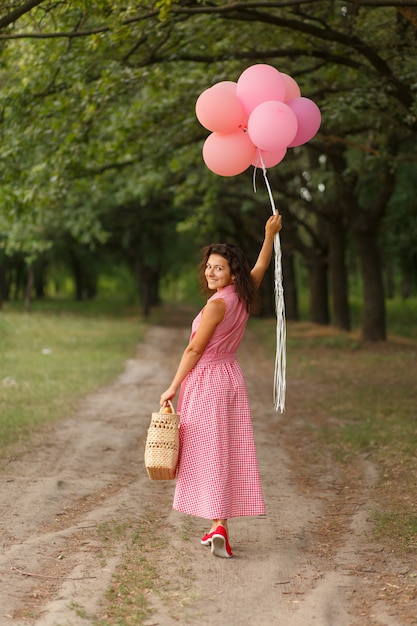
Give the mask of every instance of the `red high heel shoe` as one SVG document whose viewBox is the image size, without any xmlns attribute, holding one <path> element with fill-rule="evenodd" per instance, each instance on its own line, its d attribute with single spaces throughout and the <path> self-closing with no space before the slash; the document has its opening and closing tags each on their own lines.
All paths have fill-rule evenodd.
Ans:
<svg viewBox="0 0 417 626">
<path fill-rule="evenodd" d="M 214 533 L 214 531 L 212 532 L 207 534 L 203 536 L 201 540 L 201 544 L 205 546 L 210 546 L 212 542 L 212 537 Z"/>
<path fill-rule="evenodd" d="M 218 526 L 216 530 L 212 533 L 211 542 L 211 553 L 215 556 L 225 558 L 229 558 L 233 556 L 233 554 L 229 543 L 226 529 L 222 526 Z"/>
</svg>

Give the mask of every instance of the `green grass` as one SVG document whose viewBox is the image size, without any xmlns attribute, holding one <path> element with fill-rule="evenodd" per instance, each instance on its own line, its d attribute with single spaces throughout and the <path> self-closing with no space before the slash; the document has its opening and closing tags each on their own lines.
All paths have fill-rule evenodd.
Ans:
<svg viewBox="0 0 417 626">
<path fill-rule="evenodd" d="M 380 538 L 388 538 L 395 542 L 400 536 L 409 552 L 417 550 L 417 516 L 408 510 L 400 511 L 392 511 L 384 510 L 374 512 L 374 524 L 376 536 Z"/>
<path fill-rule="evenodd" d="M 109 294 L 88 300 L 77 301 L 72 298 L 65 296 L 59 296 L 32 301 L 30 309 L 32 313 L 43 313 L 61 315 L 66 315 L 71 314 L 82 317 L 113 317 L 118 318 L 140 314 L 140 306 L 127 296 L 122 294 Z M 18 313 L 25 313 L 24 303 L 22 301 L 4 302 L 3 308 L 0 312 L 0 317 L 5 313 L 11 312 Z"/>
<path fill-rule="evenodd" d="M 54 303 L 45 307 L 48 311 L 25 313 L 9 310 L 0 313 L 0 456 L 5 453 L 7 447 L 27 437 L 33 429 L 44 422 L 59 419 L 70 414 L 79 398 L 108 382 L 123 369 L 124 360 L 134 352 L 135 346 L 143 335 L 144 325 L 138 316 L 132 317 L 120 310 L 117 318 L 115 308 L 110 315 L 96 304 L 96 310 L 94 314 L 86 308 L 79 308 L 78 312 Z"/>
</svg>

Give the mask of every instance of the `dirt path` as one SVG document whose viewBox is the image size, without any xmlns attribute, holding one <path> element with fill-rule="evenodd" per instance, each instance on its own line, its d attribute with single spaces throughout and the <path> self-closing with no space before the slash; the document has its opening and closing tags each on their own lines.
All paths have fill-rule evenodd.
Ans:
<svg viewBox="0 0 417 626">
<path fill-rule="evenodd" d="M 303 388 L 302 381 L 288 380 L 287 412 L 283 417 L 274 412 L 271 402 L 273 365 L 248 332 L 239 357 L 248 381 L 268 516 L 231 521 L 231 542 L 236 556 L 229 560 L 215 558 L 198 541 L 208 525 L 202 520 L 181 515 L 171 510 L 173 482 L 149 482 L 143 464 L 143 447 L 150 414 L 170 379 L 188 335 L 188 329 L 153 326 L 135 358 L 127 362 L 125 372 L 110 385 L 83 399 L 76 414 L 35 437 L 29 453 L 8 463 L 0 477 L 2 551 L 0 557 L 0 625 L 71 626 L 92 623 L 91 615 L 100 615 L 101 602 L 121 556 L 116 553 L 100 559 L 102 547 L 97 534 L 98 525 L 113 520 L 124 521 L 149 513 L 164 522 L 168 548 L 155 552 L 155 562 L 161 577 L 158 585 L 165 588 L 164 594 L 150 594 L 156 612 L 145 624 L 167 626 L 185 623 L 194 625 L 309 626 L 399 626 L 398 612 L 375 592 L 375 580 L 393 567 L 381 546 L 368 543 L 370 500 L 376 475 L 373 467 L 363 464 L 344 475 L 319 453 L 317 466 L 304 465 L 305 444 L 299 437 L 300 427 L 309 416 L 297 414 L 297 398 Z"/>
</svg>

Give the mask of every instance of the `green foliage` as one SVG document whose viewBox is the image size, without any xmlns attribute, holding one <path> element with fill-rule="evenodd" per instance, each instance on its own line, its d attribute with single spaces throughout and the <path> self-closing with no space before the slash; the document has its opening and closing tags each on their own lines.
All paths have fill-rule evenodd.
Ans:
<svg viewBox="0 0 417 626">
<path fill-rule="evenodd" d="M 201 147 L 208 132 L 197 123 L 193 106 L 200 92 L 220 80 L 235 80 L 247 65 L 259 62 L 270 63 L 298 79 L 303 94 L 318 101 L 323 115 L 322 129 L 311 150 L 302 148 L 290 153 L 272 176 L 278 201 L 294 216 L 296 239 L 290 244 L 304 256 L 325 241 L 321 217 L 340 211 L 348 229 L 352 215 L 365 221 L 374 211 L 373 203 L 386 169 L 398 169 L 398 187 L 387 217 L 404 215 L 407 236 L 399 221 L 391 228 L 390 253 L 399 260 L 400 271 L 415 241 L 407 235 L 416 229 L 413 207 L 403 201 L 405 158 L 415 161 L 416 102 L 413 85 L 417 62 L 414 27 L 394 7 L 362 8 L 325 2 L 302 7 L 302 12 L 265 3 L 236 11 L 233 5 L 185 4 L 168 0 L 138 6 L 134 3 L 76 0 L 70 3 L 42 2 L 3 31 L 0 73 L 0 246 L 10 255 L 19 250 L 30 263 L 67 235 L 92 248 L 107 243 L 134 264 L 159 271 L 161 278 L 184 261 L 184 250 L 190 241 L 200 247 L 208 238 L 227 237 L 244 246 L 251 258 L 258 244 L 255 236 L 268 209 L 267 195 L 253 196 L 250 175 L 224 180 L 207 171 L 201 159 Z M 355 203 L 347 208 L 329 159 L 321 162 L 315 157 L 340 151 L 345 157 L 343 177 Z"/>
</svg>

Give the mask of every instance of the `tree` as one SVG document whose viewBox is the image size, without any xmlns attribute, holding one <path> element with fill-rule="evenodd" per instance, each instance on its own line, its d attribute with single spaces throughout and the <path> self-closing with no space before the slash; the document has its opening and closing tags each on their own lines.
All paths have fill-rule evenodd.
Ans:
<svg viewBox="0 0 417 626">
<path fill-rule="evenodd" d="M 153 170 L 196 175 L 176 177 L 171 196 L 193 196 L 193 186 L 200 188 L 188 205 L 195 212 L 202 201 L 202 214 L 211 194 L 201 193 L 201 185 L 215 183 L 203 170 L 199 149 L 206 133 L 196 125 L 193 103 L 201 91 L 214 81 L 237 78 L 244 63 L 269 62 L 296 77 L 306 93 L 319 102 L 324 116 L 320 136 L 312 143 L 317 158 L 312 159 L 310 148 L 299 149 L 296 160 L 283 164 L 284 187 L 280 191 L 295 225 L 291 249 L 303 250 L 312 270 L 313 317 L 326 323 L 327 273 L 330 267 L 334 323 L 348 327 L 347 301 L 343 235 L 349 227 L 355 234 L 358 251 L 364 256 L 373 247 L 374 253 L 363 262 L 365 293 L 364 338 L 374 340 L 385 337 L 383 292 L 373 293 L 382 273 L 377 247 L 379 227 L 389 204 L 405 144 L 413 146 L 416 129 L 416 103 L 411 78 L 416 70 L 414 2 L 403 6 L 372 0 L 341 5 L 328 2 L 242 2 L 224 3 L 176 2 L 144 3 L 139 7 L 115 1 L 56 3 L 46 0 L 39 2 L 14 2 L 0 19 L 3 68 L 1 100 L 3 143 L 1 200 L 7 251 L 21 249 L 30 261 L 52 242 L 45 239 L 50 223 L 87 243 L 105 239 L 103 216 L 117 206 L 134 206 L 138 199 L 138 188 Z M 239 206 L 232 198 L 227 207 L 231 220 Z M 250 224 L 249 213 L 239 215 L 243 230 Z M 385 192 L 371 185 L 377 175 Z M 301 185 L 302 172 L 308 172 L 309 180 Z M 326 156 L 326 170 L 320 163 L 319 155 Z M 313 247 L 305 246 L 308 231 Z M 310 216 L 303 218 L 307 201 Z M 339 189 L 349 194 L 340 200 Z M 302 196 L 306 188 L 311 199 Z"/>
</svg>

